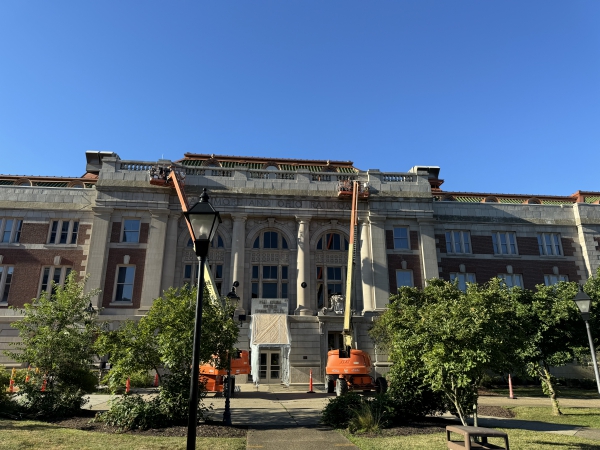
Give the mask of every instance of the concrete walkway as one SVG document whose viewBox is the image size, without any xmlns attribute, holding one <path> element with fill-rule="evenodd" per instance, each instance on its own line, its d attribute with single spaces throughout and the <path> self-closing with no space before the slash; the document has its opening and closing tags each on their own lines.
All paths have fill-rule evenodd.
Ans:
<svg viewBox="0 0 600 450">
<path fill-rule="evenodd" d="M 250 429 L 247 436 L 247 449 L 282 450 L 304 450 L 336 448 L 343 449 L 359 449 L 341 434 L 328 428 L 310 427 L 293 427 L 295 428 L 271 429 Z"/>
</svg>

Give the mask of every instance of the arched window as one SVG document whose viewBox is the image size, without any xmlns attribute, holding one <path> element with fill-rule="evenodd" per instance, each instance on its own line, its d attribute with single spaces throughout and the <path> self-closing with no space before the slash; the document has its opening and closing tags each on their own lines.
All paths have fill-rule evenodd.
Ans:
<svg viewBox="0 0 600 450">
<path fill-rule="evenodd" d="M 341 233 L 324 233 L 317 242 L 316 251 L 316 259 L 317 263 L 316 270 L 317 300 L 319 308 L 325 307 L 330 307 L 329 301 L 332 295 L 343 295 L 345 290 L 346 268 L 347 260 L 348 242 L 347 238 Z"/>
<path fill-rule="evenodd" d="M 224 248 L 224 242 L 221 236 L 217 234 L 213 239 L 211 243 L 211 248 Z M 187 245 L 187 247 L 193 247 L 193 242 L 191 238 L 189 238 Z"/>
<path fill-rule="evenodd" d="M 289 247 L 286 239 L 280 232 L 274 231 L 263 231 L 255 240 L 253 244 L 253 263 L 251 273 L 251 298 L 288 298 L 288 283 L 289 277 L 288 273 Z M 264 252 L 268 254 L 268 258 L 262 258 L 260 254 Z"/>
</svg>

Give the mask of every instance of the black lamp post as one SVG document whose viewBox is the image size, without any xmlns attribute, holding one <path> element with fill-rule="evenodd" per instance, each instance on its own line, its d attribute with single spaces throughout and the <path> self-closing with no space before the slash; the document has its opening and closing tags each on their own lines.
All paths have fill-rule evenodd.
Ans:
<svg viewBox="0 0 600 450">
<path fill-rule="evenodd" d="M 231 351 L 228 354 L 227 379 L 227 388 L 225 394 L 225 408 L 223 416 L 223 421 L 224 425 L 231 426 L 232 424 L 231 420 L 230 403 L 232 381 L 231 378 Z M 236 293 L 236 289 L 239 285 L 238 281 L 233 282 L 232 290 L 227 294 L 227 298 L 232 301 L 239 301 L 240 297 Z"/>
<path fill-rule="evenodd" d="M 187 440 L 187 450 L 195 450 L 197 419 L 199 373 L 199 361 L 201 330 L 202 308 L 204 285 L 204 268 L 210 245 L 218 226 L 222 221 L 219 214 L 208 201 L 209 197 L 205 188 L 199 202 L 183 214 L 194 232 L 194 245 L 196 254 L 200 261 L 198 277 L 197 298 L 193 344 L 192 371 L 190 387 L 189 410 Z"/>
<path fill-rule="evenodd" d="M 590 329 L 588 321 L 590 317 L 591 298 L 584 292 L 581 284 L 579 287 L 579 291 L 573 300 L 577 305 L 580 311 L 582 318 L 585 322 L 594 370 L 597 386 L 598 391 L 600 395 L 600 376 L 596 359 L 596 354 Z"/>
</svg>

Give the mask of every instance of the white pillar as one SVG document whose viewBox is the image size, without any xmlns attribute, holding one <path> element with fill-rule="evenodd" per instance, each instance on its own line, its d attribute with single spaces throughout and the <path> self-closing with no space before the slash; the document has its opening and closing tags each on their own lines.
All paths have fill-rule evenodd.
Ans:
<svg viewBox="0 0 600 450">
<path fill-rule="evenodd" d="M 369 222 L 372 254 L 371 252 L 373 280 L 373 298 L 376 311 L 383 311 L 386 307 L 389 301 L 390 290 L 389 289 L 389 281 L 386 244 L 385 239 L 385 217 L 381 216 L 369 216 Z"/>
<path fill-rule="evenodd" d="M 360 223 L 360 259 L 363 300 L 363 305 L 364 311 L 375 311 L 375 298 L 373 276 L 372 245 L 371 244 L 369 224 L 366 220 Z"/>
<path fill-rule="evenodd" d="M 175 271 L 177 248 L 177 244 L 179 232 L 178 224 L 181 212 L 177 211 L 169 214 L 167 225 L 166 238 L 163 262 L 161 286 L 161 292 L 168 289 L 174 285 L 175 281 Z"/>
<path fill-rule="evenodd" d="M 311 309 L 310 298 L 310 271 L 309 267 L 310 263 L 310 246 L 309 227 L 310 217 L 305 217 L 295 216 L 298 222 L 297 253 L 297 278 L 296 282 L 297 288 L 297 307 L 295 311 L 295 315 L 313 315 L 314 311 Z M 306 288 L 302 288 L 302 283 L 306 283 Z"/>
<path fill-rule="evenodd" d="M 151 220 L 144 269 L 144 278 L 139 311 L 141 313 L 147 312 L 155 299 L 161 296 L 161 287 L 163 263 L 167 226 L 167 221 L 169 210 L 166 209 L 162 210 L 150 210 L 152 215 Z"/>
<path fill-rule="evenodd" d="M 435 242 L 435 235 L 433 223 L 426 221 L 419 221 L 420 235 L 420 253 L 422 265 L 422 269 L 424 288 L 426 280 L 439 277 L 439 271 L 437 261 L 437 254 Z"/>
<path fill-rule="evenodd" d="M 110 235 L 110 229 L 109 229 L 113 208 L 99 207 L 93 207 L 92 210 L 94 214 L 88 256 L 87 260 L 86 271 L 89 275 L 86 285 L 86 293 L 95 289 L 103 289 L 103 286 Z M 98 308 L 102 307 L 102 293 L 91 300 Z"/>
<path fill-rule="evenodd" d="M 231 283 L 238 281 L 240 284 L 236 291 L 241 300 L 237 309 L 236 314 L 245 314 L 245 311 L 250 311 L 250 300 L 244 293 L 252 291 L 250 289 L 246 291 L 244 284 L 245 279 L 244 275 L 245 253 L 245 241 L 246 239 L 245 226 L 247 215 L 243 214 L 232 214 L 233 224 L 233 230 L 231 248 L 231 264 L 230 268 L 231 278 Z M 229 292 L 232 286 L 223 286 L 223 292 Z"/>
</svg>

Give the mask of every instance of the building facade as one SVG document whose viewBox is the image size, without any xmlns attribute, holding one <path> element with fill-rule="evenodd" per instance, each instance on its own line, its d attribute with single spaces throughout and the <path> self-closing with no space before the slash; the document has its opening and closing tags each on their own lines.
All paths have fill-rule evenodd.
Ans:
<svg viewBox="0 0 600 450">
<path fill-rule="evenodd" d="M 103 319 L 116 325 L 126 319 L 143 315 L 166 288 L 196 283 L 198 265 L 178 199 L 172 187 L 150 185 L 149 168 L 174 164 L 185 176 L 185 191 L 191 205 L 206 187 L 212 204 L 224 218 L 209 252 L 209 267 L 219 291 L 225 295 L 237 280 L 240 299 L 236 316 L 248 317 L 240 332 L 240 348 L 250 349 L 250 340 L 265 331 L 252 326 L 252 312 L 269 313 L 267 305 L 284 317 L 290 346 L 286 354 L 277 338 L 264 337 L 255 349 L 255 381 L 305 383 L 311 369 L 316 379 L 323 378 L 327 350 L 340 347 L 343 318 L 330 302 L 333 294 L 345 294 L 350 211 L 350 201 L 338 195 L 343 184 L 354 179 L 368 186 L 369 196 L 359 202 L 358 227 L 352 298 L 354 332 L 358 347 L 371 353 L 376 376 L 387 371 L 387 355 L 379 353 L 367 335 L 374 317 L 386 309 L 390 293 L 403 285 L 422 286 L 430 278 L 458 279 L 459 285 L 500 276 L 509 284 L 532 288 L 538 284 L 552 284 L 560 280 L 585 281 L 600 266 L 600 192 L 582 192 L 562 197 L 443 192 L 438 167 L 414 167 L 407 172 L 361 171 L 350 162 L 274 159 L 188 154 L 178 161 L 128 161 L 111 152 L 87 152 L 86 174 L 80 178 L 0 176 L 0 351 L 18 338 L 10 323 L 20 317 L 16 308 L 30 301 L 55 283 L 61 284 L 70 270 L 88 276 L 87 289 L 101 289 L 95 301 Z M 3 354 L 0 363 L 12 365 Z"/>
</svg>

